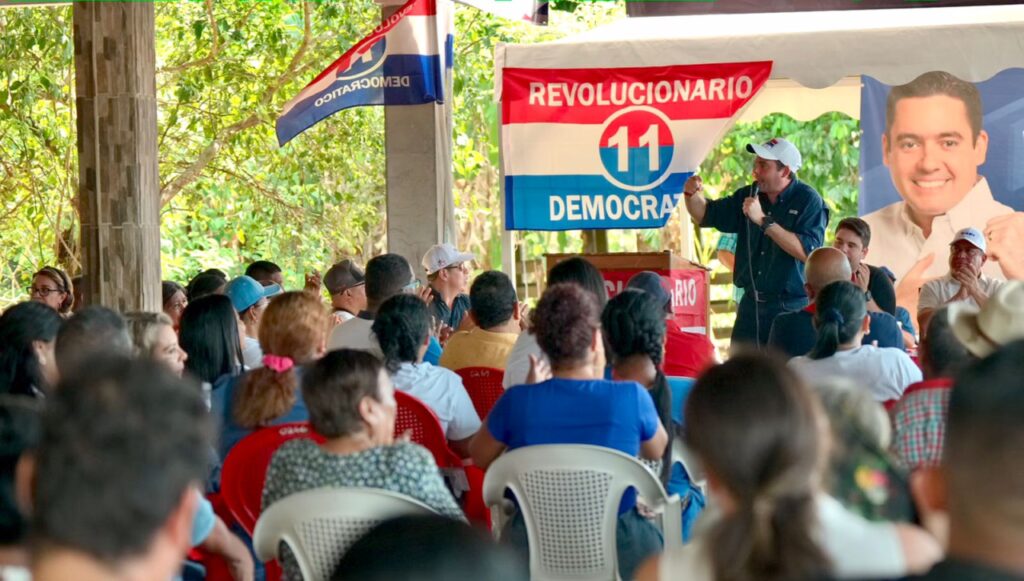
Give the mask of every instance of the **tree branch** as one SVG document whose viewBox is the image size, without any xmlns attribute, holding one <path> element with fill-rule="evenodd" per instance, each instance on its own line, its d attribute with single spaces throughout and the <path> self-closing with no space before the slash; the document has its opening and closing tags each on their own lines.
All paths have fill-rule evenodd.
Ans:
<svg viewBox="0 0 1024 581">
<path fill-rule="evenodd" d="M 166 205 L 183 189 L 195 180 L 210 163 L 225 144 L 238 133 L 260 124 L 264 120 L 259 113 L 254 113 L 245 119 L 227 127 L 212 142 L 207 145 L 192 164 L 161 189 L 161 205 Z M 260 98 L 260 105 L 268 105 L 280 89 L 294 77 L 302 60 L 308 51 L 312 37 L 311 16 L 311 5 L 309 1 L 303 2 L 304 28 L 303 40 L 295 54 L 283 72 L 264 92 Z"/>
<path fill-rule="evenodd" d="M 219 54 L 220 47 L 218 26 L 214 15 L 213 0 L 206 0 L 205 4 L 205 8 L 212 36 L 212 46 L 210 51 L 205 57 L 162 69 L 157 74 L 165 74 L 178 73 L 191 68 L 210 65 L 215 61 Z"/>
<path fill-rule="evenodd" d="M 211 170 L 222 173 L 240 181 L 246 183 L 262 194 L 285 208 L 292 213 L 294 217 L 301 218 L 305 218 L 303 209 L 300 207 L 285 201 L 276 191 L 263 185 L 251 176 L 243 171 L 234 171 L 220 166 L 212 165 Z"/>
</svg>

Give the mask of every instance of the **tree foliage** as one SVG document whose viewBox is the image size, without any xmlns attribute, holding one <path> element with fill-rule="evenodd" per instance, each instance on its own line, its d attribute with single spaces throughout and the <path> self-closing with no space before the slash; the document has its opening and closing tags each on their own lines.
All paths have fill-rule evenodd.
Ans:
<svg viewBox="0 0 1024 581">
<path fill-rule="evenodd" d="M 381 18 L 374 1 L 304 2 L 233 0 L 156 3 L 157 90 L 163 277 L 183 282 L 203 268 L 218 267 L 238 275 L 246 262 L 263 257 L 283 265 L 289 285 L 299 285 L 304 270 L 325 267 L 342 256 L 365 260 L 385 248 L 385 181 L 383 109 L 370 107 L 345 110 L 305 132 L 282 149 L 277 146 L 273 123 L 285 102 L 328 64 L 363 37 Z M 78 275 L 77 160 L 71 6 L 0 9 L 0 248 L 0 306 L 23 298 L 32 271 L 52 262 Z M 582 31 L 624 16 L 621 3 L 560 3 L 546 28 L 508 22 L 463 6 L 457 8 L 454 87 L 453 186 L 460 245 L 480 255 L 482 268 L 500 266 L 502 227 L 499 194 L 498 109 L 493 100 L 494 50 L 499 43 L 538 42 Z M 776 117 L 732 131 L 704 165 L 710 183 L 725 188 L 749 174 L 749 159 L 733 154 L 746 140 L 776 134 L 793 136 L 809 162 L 803 173 L 842 214 L 851 208 L 856 189 L 857 122 L 828 115 L 807 125 Z M 670 248 L 680 236 L 674 221 L 665 230 L 611 232 L 612 250 Z M 576 233 L 527 233 L 519 237 L 527 257 L 581 248 Z"/>
<path fill-rule="evenodd" d="M 804 165 L 798 172 L 798 178 L 814 187 L 823 197 L 831 211 L 828 233 L 830 237 L 836 223 L 843 218 L 857 215 L 858 171 L 860 135 L 859 121 L 840 113 L 828 113 L 812 121 L 799 122 L 784 114 L 771 114 L 757 122 L 737 124 L 721 141 L 701 165 L 701 173 L 711 197 L 727 196 L 743 185 L 751 182 L 753 155 L 745 151 L 746 144 L 763 142 L 774 137 L 783 137 L 791 141 L 801 153 Z M 709 230 L 702 230 L 696 238 L 698 255 L 704 263 L 710 263 L 718 236 Z"/>
</svg>

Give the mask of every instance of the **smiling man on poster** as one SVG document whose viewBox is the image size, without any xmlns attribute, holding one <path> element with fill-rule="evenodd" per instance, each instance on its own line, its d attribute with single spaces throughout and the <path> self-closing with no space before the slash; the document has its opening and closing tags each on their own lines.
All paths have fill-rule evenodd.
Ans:
<svg viewBox="0 0 1024 581">
<path fill-rule="evenodd" d="M 978 88 L 946 72 L 933 71 L 922 75 L 907 84 L 893 87 L 886 101 L 886 124 L 882 139 L 883 160 L 902 200 L 864 216 L 872 230 L 876 247 L 884 248 L 886 263 L 897 275 L 897 303 L 912 310 L 916 306 L 918 289 L 927 281 L 942 274 L 944 254 L 956 231 L 970 227 L 984 229 L 990 250 L 990 259 L 984 273 L 995 278 L 1024 278 L 1024 215 L 994 199 L 987 180 L 977 172 L 988 154 L 989 136 L 982 126 L 982 105 Z"/>
</svg>

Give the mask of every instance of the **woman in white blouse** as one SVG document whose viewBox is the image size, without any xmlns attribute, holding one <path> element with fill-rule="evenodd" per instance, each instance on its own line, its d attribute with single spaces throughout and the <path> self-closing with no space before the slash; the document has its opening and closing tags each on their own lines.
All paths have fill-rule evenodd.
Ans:
<svg viewBox="0 0 1024 581">
<path fill-rule="evenodd" d="M 838 377 L 848 379 L 870 390 L 876 401 L 882 402 L 899 399 L 907 386 L 922 380 L 921 370 L 903 350 L 895 348 L 880 348 L 873 345 L 862 345 L 863 336 L 870 330 L 870 319 L 867 314 L 865 295 L 859 287 L 850 282 L 838 281 L 825 286 L 815 298 L 814 324 L 817 331 L 817 342 L 808 355 L 794 358 L 790 362 L 790 366 L 809 383 L 813 385 Z"/>
</svg>

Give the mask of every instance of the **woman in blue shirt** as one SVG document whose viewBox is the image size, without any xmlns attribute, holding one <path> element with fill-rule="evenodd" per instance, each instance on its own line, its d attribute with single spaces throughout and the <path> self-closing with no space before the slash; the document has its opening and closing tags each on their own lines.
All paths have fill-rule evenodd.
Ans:
<svg viewBox="0 0 1024 581">
<path fill-rule="evenodd" d="M 668 439 L 647 389 L 634 382 L 615 382 L 602 379 L 605 361 L 597 301 L 593 295 L 574 284 L 558 284 L 549 287 L 540 300 L 534 315 L 534 332 L 538 343 L 550 363 L 552 378 L 536 384 L 515 386 L 509 389 L 495 405 L 470 445 L 470 452 L 477 466 L 486 469 L 504 450 L 543 444 L 585 444 L 609 447 L 631 455 L 656 460 L 662 457 Z M 662 540 L 657 528 L 636 511 L 634 492 L 624 497 L 620 512 L 617 537 L 619 567 L 622 578 L 631 578 L 633 570 L 646 557 L 661 550 Z M 510 543 L 526 548 L 525 526 L 521 514 L 516 514 L 503 535 Z"/>
</svg>

